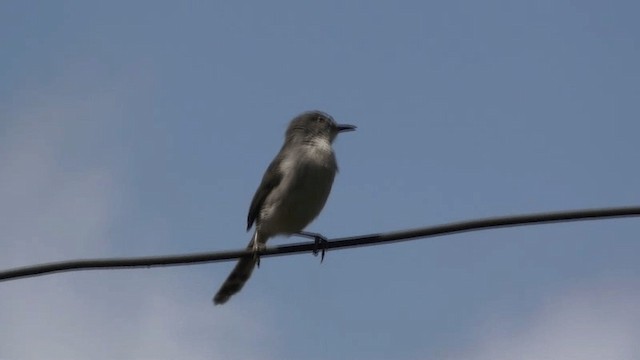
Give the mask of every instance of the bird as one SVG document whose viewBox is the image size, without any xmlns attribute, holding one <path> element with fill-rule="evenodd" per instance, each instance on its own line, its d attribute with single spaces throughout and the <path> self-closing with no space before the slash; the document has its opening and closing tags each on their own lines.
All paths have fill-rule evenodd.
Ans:
<svg viewBox="0 0 640 360">
<path fill-rule="evenodd" d="M 280 235 L 290 236 L 295 234 L 315 238 L 317 247 L 319 241 L 325 238 L 320 235 L 303 231 L 321 212 L 329 196 L 338 167 L 332 144 L 339 133 L 353 131 L 357 126 L 346 124 L 339 124 L 327 113 L 317 110 L 302 112 L 293 118 L 286 129 L 284 142 L 280 150 L 267 168 L 250 204 L 247 219 L 247 232 L 255 225 L 253 235 L 247 247 L 254 255 L 241 258 L 213 298 L 213 304 L 218 305 L 226 303 L 232 296 L 239 292 L 250 277 L 255 267 L 259 265 L 258 251 L 264 249 L 269 238 Z"/>
</svg>

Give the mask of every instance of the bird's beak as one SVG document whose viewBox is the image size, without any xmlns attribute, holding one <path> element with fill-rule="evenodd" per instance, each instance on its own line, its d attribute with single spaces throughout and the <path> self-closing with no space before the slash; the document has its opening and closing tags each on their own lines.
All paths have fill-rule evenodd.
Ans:
<svg viewBox="0 0 640 360">
<path fill-rule="evenodd" d="M 343 132 L 354 131 L 356 128 L 356 126 L 348 124 L 337 124 L 336 127 L 338 131 L 339 132 Z"/>
</svg>

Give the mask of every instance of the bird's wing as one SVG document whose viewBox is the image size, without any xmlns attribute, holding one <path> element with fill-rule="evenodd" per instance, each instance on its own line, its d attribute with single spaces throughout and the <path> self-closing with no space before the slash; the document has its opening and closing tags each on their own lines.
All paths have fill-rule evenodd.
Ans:
<svg viewBox="0 0 640 360">
<path fill-rule="evenodd" d="M 258 216 L 265 200 L 274 188 L 279 185 L 283 177 L 282 173 L 278 167 L 279 161 L 277 156 L 268 167 L 250 205 L 247 221 L 247 230 L 249 230 Z"/>
</svg>

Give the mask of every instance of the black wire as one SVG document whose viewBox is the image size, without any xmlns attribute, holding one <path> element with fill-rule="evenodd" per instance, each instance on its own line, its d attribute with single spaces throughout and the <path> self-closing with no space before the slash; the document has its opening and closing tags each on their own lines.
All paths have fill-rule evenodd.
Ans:
<svg viewBox="0 0 640 360">
<path fill-rule="evenodd" d="M 640 216 L 640 207 L 620 207 L 531 214 L 489 218 L 451 223 L 435 226 L 402 231 L 334 239 L 320 245 L 327 250 L 367 246 L 400 241 L 494 228 L 517 226 L 546 223 L 601 219 L 606 218 Z M 239 250 L 164 256 L 121 258 L 113 258 L 74 260 L 48 263 L 16 268 L 0 271 L 0 281 L 73 270 L 103 269 L 181 265 L 210 262 L 228 261 L 246 256 L 254 256 L 251 250 Z M 270 247 L 260 251 L 260 256 L 278 256 L 317 250 L 317 245 L 313 242 L 306 242 Z"/>
</svg>

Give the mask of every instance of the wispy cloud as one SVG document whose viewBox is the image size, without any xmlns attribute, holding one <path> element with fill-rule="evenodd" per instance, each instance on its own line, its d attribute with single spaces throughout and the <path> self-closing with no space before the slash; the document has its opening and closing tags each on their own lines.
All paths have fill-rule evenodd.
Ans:
<svg viewBox="0 0 640 360">
<path fill-rule="evenodd" d="M 489 321 L 476 343 L 451 358 L 456 359 L 484 360 L 517 359 L 529 360 L 578 359 L 582 360 L 623 359 L 640 359 L 640 306 L 640 287 L 635 284 L 610 282 L 605 285 L 571 289 L 564 293 L 550 297 L 546 304 L 529 319 Z"/>
<path fill-rule="evenodd" d="M 265 358 L 271 337 L 266 325 L 270 322 L 267 315 L 259 319 L 228 309 L 215 311 L 208 298 L 189 296 L 188 287 L 171 278 L 162 279 L 142 273 L 130 276 L 122 272 L 103 272 L 72 273 L 0 283 L 0 359 L 158 359 Z M 16 107 L 2 115 L 5 119 L 0 136 L 0 253 L 0 266 L 4 268 L 48 261 L 82 257 L 107 256 L 112 243 L 111 232 L 120 217 L 121 198 L 130 191 L 123 179 L 127 169 L 103 156 L 91 137 L 105 135 L 104 129 L 111 126 L 110 117 L 117 113 L 125 100 L 118 97 L 118 87 L 91 87 L 91 83 L 102 84 L 108 79 L 93 79 L 80 82 L 85 85 L 52 84 L 27 92 L 35 96 L 19 99 Z M 129 295 L 143 291 L 145 297 Z M 87 158 L 87 152 L 97 159 Z"/>
</svg>

